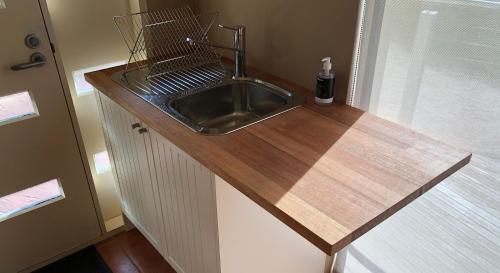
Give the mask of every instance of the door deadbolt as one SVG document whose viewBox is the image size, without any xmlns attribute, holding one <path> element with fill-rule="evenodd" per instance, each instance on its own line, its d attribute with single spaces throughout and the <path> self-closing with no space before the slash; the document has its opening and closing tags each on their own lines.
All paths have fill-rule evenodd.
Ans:
<svg viewBox="0 0 500 273">
<path fill-rule="evenodd" d="M 33 34 L 29 34 L 25 39 L 25 44 L 28 48 L 33 49 L 35 49 L 39 47 L 41 43 L 40 39 L 36 36 Z"/>
</svg>

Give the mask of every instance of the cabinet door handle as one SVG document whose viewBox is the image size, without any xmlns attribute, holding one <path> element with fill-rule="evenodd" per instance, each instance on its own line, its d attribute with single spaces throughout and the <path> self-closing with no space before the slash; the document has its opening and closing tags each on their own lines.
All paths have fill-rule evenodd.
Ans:
<svg viewBox="0 0 500 273">
<path fill-rule="evenodd" d="M 148 131 L 148 129 L 146 128 L 141 128 L 137 131 L 141 134 L 149 132 Z"/>
<path fill-rule="evenodd" d="M 135 129 L 141 127 L 140 123 L 135 123 L 131 125 L 132 129 Z"/>
</svg>

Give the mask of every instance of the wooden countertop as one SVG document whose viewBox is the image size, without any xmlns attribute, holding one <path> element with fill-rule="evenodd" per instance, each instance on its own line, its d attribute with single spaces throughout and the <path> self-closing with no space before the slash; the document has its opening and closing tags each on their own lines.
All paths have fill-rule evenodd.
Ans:
<svg viewBox="0 0 500 273">
<path fill-rule="evenodd" d="M 195 133 L 111 80 L 111 74 L 124 68 L 122 66 L 86 74 L 86 79 L 99 90 L 201 163 L 329 255 L 334 254 L 377 225 L 469 162 L 471 154 L 362 111 L 345 105 L 322 107 L 314 104 L 313 92 L 283 80 L 255 70 L 250 70 L 250 75 L 273 83 L 282 87 L 302 93 L 308 100 L 304 106 L 230 134 L 221 136 L 204 136 Z"/>
</svg>

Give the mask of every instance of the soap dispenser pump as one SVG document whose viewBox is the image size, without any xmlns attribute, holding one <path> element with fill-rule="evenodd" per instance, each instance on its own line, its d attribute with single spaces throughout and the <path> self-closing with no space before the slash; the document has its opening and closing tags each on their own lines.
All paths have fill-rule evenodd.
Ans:
<svg viewBox="0 0 500 273">
<path fill-rule="evenodd" d="M 326 57 L 322 60 L 323 66 L 323 70 L 318 74 L 317 79 L 316 91 L 315 102 L 322 105 L 329 105 L 333 103 L 334 94 L 335 76 L 334 72 L 332 68 L 331 57 Z"/>
</svg>

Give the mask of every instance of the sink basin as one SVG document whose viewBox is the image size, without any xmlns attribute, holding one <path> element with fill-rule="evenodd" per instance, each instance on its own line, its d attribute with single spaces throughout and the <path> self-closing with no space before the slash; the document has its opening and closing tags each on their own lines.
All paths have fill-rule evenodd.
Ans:
<svg viewBox="0 0 500 273">
<path fill-rule="evenodd" d="M 304 97 L 271 84 L 255 79 L 240 79 L 236 80 L 228 80 L 211 88 L 169 101 L 166 105 L 169 113 L 175 118 L 193 130 L 200 133 L 212 135 L 229 133 L 302 105 L 305 101 Z"/>
<path fill-rule="evenodd" d="M 169 74 L 149 81 L 145 80 L 148 71 L 134 70 L 127 72 L 118 72 L 112 75 L 113 80 L 125 87 L 138 96 L 161 110 L 195 132 L 208 135 L 226 134 L 253 124 L 300 106 L 304 104 L 305 98 L 299 94 L 260 80 L 251 78 L 241 78 L 233 79 L 228 76 L 227 71 L 216 70 L 210 68 L 196 68 L 197 75 L 190 71 L 182 71 Z M 208 79 L 205 83 L 200 79 Z"/>
</svg>

